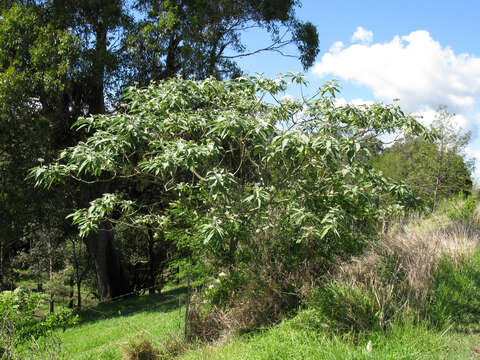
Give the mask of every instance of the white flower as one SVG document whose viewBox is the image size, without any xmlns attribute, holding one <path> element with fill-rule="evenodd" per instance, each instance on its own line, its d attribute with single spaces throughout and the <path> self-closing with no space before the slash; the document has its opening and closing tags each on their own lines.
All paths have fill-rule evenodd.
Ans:
<svg viewBox="0 0 480 360">
<path fill-rule="evenodd" d="M 226 275 L 223 271 L 217 275 L 220 277 L 225 277 Z"/>
<path fill-rule="evenodd" d="M 214 280 L 214 283 L 220 283 L 220 280 L 218 278 Z"/>
<path fill-rule="evenodd" d="M 214 287 L 214 285 L 210 285 L 209 284 L 208 289 L 213 289 Z"/>
</svg>

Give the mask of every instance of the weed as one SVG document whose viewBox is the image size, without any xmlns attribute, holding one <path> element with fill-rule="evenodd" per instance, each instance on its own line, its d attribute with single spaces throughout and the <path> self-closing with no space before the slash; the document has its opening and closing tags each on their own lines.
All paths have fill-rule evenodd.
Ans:
<svg viewBox="0 0 480 360">
<path fill-rule="evenodd" d="M 159 359 L 159 350 L 155 349 L 151 341 L 143 335 L 138 335 L 137 337 L 132 339 L 124 346 L 122 346 L 124 353 L 123 360 L 152 360 Z"/>
</svg>

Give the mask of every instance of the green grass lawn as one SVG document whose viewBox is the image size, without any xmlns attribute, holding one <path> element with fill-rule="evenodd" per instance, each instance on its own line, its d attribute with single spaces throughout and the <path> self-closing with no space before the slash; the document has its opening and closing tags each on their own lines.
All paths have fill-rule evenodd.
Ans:
<svg viewBox="0 0 480 360">
<path fill-rule="evenodd" d="M 300 318 L 309 313 L 303 313 L 272 328 L 246 335 L 235 337 L 229 340 L 211 345 L 200 345 L 186 352 L 181 359 L 336 359 L 453 359 L 475 359 L 480 341 L 479 335 L 467 335 L 448 331 L 444 333 L 421 326 L 396 326 L 387 334 L 369 334 L 357 337 L 347 336 L 336 336 L 306 328 Z M 184 289 L 179 288 L 166 293 L 139 297 L 102 305 L 88 310 L 82 313 L 80 323 L 74 327 L 56 333 L 62 338 L 62 347 L 67 359 L 100 359 L 122 359 L 122 347 L 130 340 L 141 334 L 152 341 L 158 347 L 170 336 L 183 334 L 184 307 L 179 306 L 179 297 L 184 301 Z"/>
<path fill-rule="evenodd" d="M 253 360 L 282 359 L 326 359 L 330 360 L 361 359 L 395 360 L 402 359 L 449 359 L 453 360 L 470 359 L 475 350 L 474 343 L 478 340 L 478 336 L 469 336 L 454 334 L 443 334 L 418 326 L 405 326 L 394 328 L 389 334 L 371 334 L 361 339 L 354 339 L 346 337 L 335 336 L 324 333 L 319 333 L 299 327 L 296 323 L 296 318 L 284 322 L 278 326 L 266 331 L 252 335 L 236 338 L 220 346 L 204 346 L 188 353 L 181 359 L 249 359 Z"/>
<path fill-rule="evenodd" d="M 68 359 L 96 360 L 105 359 L 121 359 L 123 346 L 132 338 L 141 334 L 158 344 L 164 339 L 173 334 L 183 331 L 184 310 L 179 305 L 179 298 L 183 301 L 183 289 L 177 289 L 167 293 L 136 297 L 98 306 L 82 312 L 80 323 L 72 328 L 57 332 L 62 341 L 62 348 Z"/>
</svg>

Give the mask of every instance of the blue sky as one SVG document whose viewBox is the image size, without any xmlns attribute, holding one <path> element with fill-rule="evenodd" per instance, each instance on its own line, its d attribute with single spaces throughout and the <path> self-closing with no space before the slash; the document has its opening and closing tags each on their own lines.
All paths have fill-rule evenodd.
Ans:
<svg viewBox="0 0 480 360">
<path fill-rule="evenodd" d="M 312 92 L 327 80 L 338 79 L 343 89 L 339 97 L 348 102 L 358 103 L 376 101 L 391 103 L 394 98 L 400 98 L 400 104 L 406 111 L 423 116 L 426 123 L 433 119 L 437 107 L 444 104 L 457 115 L 454 119 L 459 128 L 472 131 L 473 137 L 466 154 L 477 159 L 476 180 L 480 179 L 480 24 L 479 17 L 480 11 L 480 1 L 472 0 L 442 1 L 409 1 L 348 0 L 326 1 L 302 0 L 302 8 L 296 9 L 297 17 L 304 21 L 309 21 L 316 25 L 319 33 L 321 51 L 314 66 L 305 73 Z M 303 71 L 299 61 L 272 53 L 263 53 L 239 60 L 242 68 L 251 73 L 262 72 L 267 76 L 275 76 L 279 73 L 290 71 Z M 267 36 L 255 30 L 244 35 L 243 39 L 250 50 L 261 47 L 269 41 Z"/>
</svg>

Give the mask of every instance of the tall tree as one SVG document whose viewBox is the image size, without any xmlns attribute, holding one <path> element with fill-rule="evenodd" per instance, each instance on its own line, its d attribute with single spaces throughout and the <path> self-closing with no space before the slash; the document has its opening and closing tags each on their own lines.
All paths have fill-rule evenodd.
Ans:
<svg viewBox="0 0 480 360">
<path fill-rule="evenodd" d="M 386 149 L 379 155 L 372 158 L 372 164 L 386 175 L 406 182 L 411 185 L 416 195 L 422 198 L 433 209 L 441 199 L 457 194 L 461 192 L 467 194 L 471 192 L 472 186 L 471 174 L 473 169 L 473 162 L 466 157 L 464 150 L 471 137 L 471 133 L 459 130 L 452 121 L 453 114 L 449 113 L 445 107 L 439 107 L 436 117 L 429 130 L 435 135 L 433 141 L 429 141 L 416 137 L 408 137 Z"/>
<path fill-rule="evenodd" d="M 299 1 L 285 0 L 241 0 L 237 1 L 215 0 L 208 1 L 196 0 L 139 0 L 135 8 L 146 11 L 146 17 L 139 22 L 138 31 L 127 39 L 127 43 L 133 63 L 137 64 L 134 68 L 133 79 L 141 84 L 148 84 L 149 81 L 169 78 L 178 74 L 185 78 L 203 79 L 209 76 L 224 78 L 240 76 L 241 70 L 235 62 L 236 58 L 247 56 L 264 51 L 274 51 L 282 54 L 286 45 L 293 44 L 297 46 L 299 58 L 305 69 L 311 66 L 319 50 L 317 29 L 309 22 L 303 23 L 295 17 L 294 8 L 299 5 Z M 242 32 L 254 28 L 267 30 L 271 35 L 272 42 L 263 48 L 247 51 L 246 45 L 241 41 Z"/>
<path fill-rule="evenodd" d="M 318 37 L 315 27 L 308 23 L 303 24 L 295 17 L 294 8 L 300 4 L 292 0 L 194 1 L 116 0 L 112 1 L 82 0 L 74 2 L 63 0 L 14 0 L 1 3 L 3 14 L 0 22 L 1 46 L 0 54 L 2 85 L 0 96 L 3 106 L 0 112 L 2 134 L 9 135 L 0 139 L 2 150 L 2 171 L 9 176 L 2 178 L 1 201 L 6 203 L 4 219 L 10 219 L 5 228 L 9 230 L 8 241 L 21 238 L 32 223 L 29 216 L 18 216 L 36 208 L 40 214 L 47 195 L 36 192 L 37 198 L 28 195 L 31 190 L 22 182 L 27 168 L 36 164 L 39 158 L 49 161 L 57 149 L 72 145 L 85 138 L 85 134 L 71 130 L 71 125 L 79 116 L 107 113 L 119 106 L 118 98 L 125 86 L 136 81 L 146 86 L 150 81 L 177 76 L 203 78 L 210 76 L 221 78 L 236 77 L 242 72 L 235 63 L 235 57 L 249 55 L 240 38 L 242 32 L 252 27 L 263 28 L 272 35 L 272 44 L 261 50 L 281 51 L 286 44 L 295 43 L 300 51 L 298 56 L 305 67 L 311 66 L 318 51 Z M 105 223 L 96 236 L 92 235 L 86 240 L 89 250 L 93 255 L 102 298 L 111 298 L 128 290 L 128 274 L 111 231 L 111 224 Z M 49 195 L 49 201 L 61 203 L 68 199 L 72 204 L 47 206 L 52 211 L 70 206 L 83 206 L 103 193 L 126 185 L 121 183 L 93 186 L 74 180 L 63 189 L 71 194 L 67 198 L 57 191 L 58 200 Z M 138 194 L 152 192 L 151 188 L 140 191 L 138 187 L 130 190 Z M 30 124 L 34 126 L 17 126 L 19 118 L 21 124 Z M 57 213 L 63 217 L 63 210 Z"/>
<path fill-rule="evenodd" d="M 77 76 L 78 95 L 83 114 L 91 114 L 104 113 L 106 109 L 106 101 L 112 101 L 112 98 L 125 81 L 119 71 L 124 55 L 121 46 L 122 39 L 133 20 L 129 12 L 129 8 L 125 0 L 104 1 L 100 0 L 82 0 L 73 2 L 65 0 L 49 0 L 46 6 L 49 10 L 55 26 L 61 29 L 71 29 L 74 35 L 81 40 L 81 50 L 77 64 Z"/>
<path fill-rule="evenodd" d="M 49 161 L 56 150 L 55 143 L 65 125 L 63 117 L 59 116 L 58 105 L 61 101 L 62 95 L 68 88 L 67 81 L 69 65 L 76 52 L 76 43 L 69 32 L 56 30 L 51 24 L 46 23 L 42 9 L 37 7 L 26 7 L 16 4 L 1 9 L 0 26 L 0 207 L 1 216 L 0 249 L 1 260 L 0 267 L 0 283 L 3 282 L 2 276 L 7 260 L 17 251 L 25 245 L 22 240 L 25 236 L 37 230 L 46 216 L 58 216 L 63 217 L 60 204 L 63 195 L 41 192 L 31 192 L 31 185 L 24 182 L 27 169 L 41 161 Z M 55 207 L 50 205 L 55 198 L 60 201 Z"/>
</svg>

